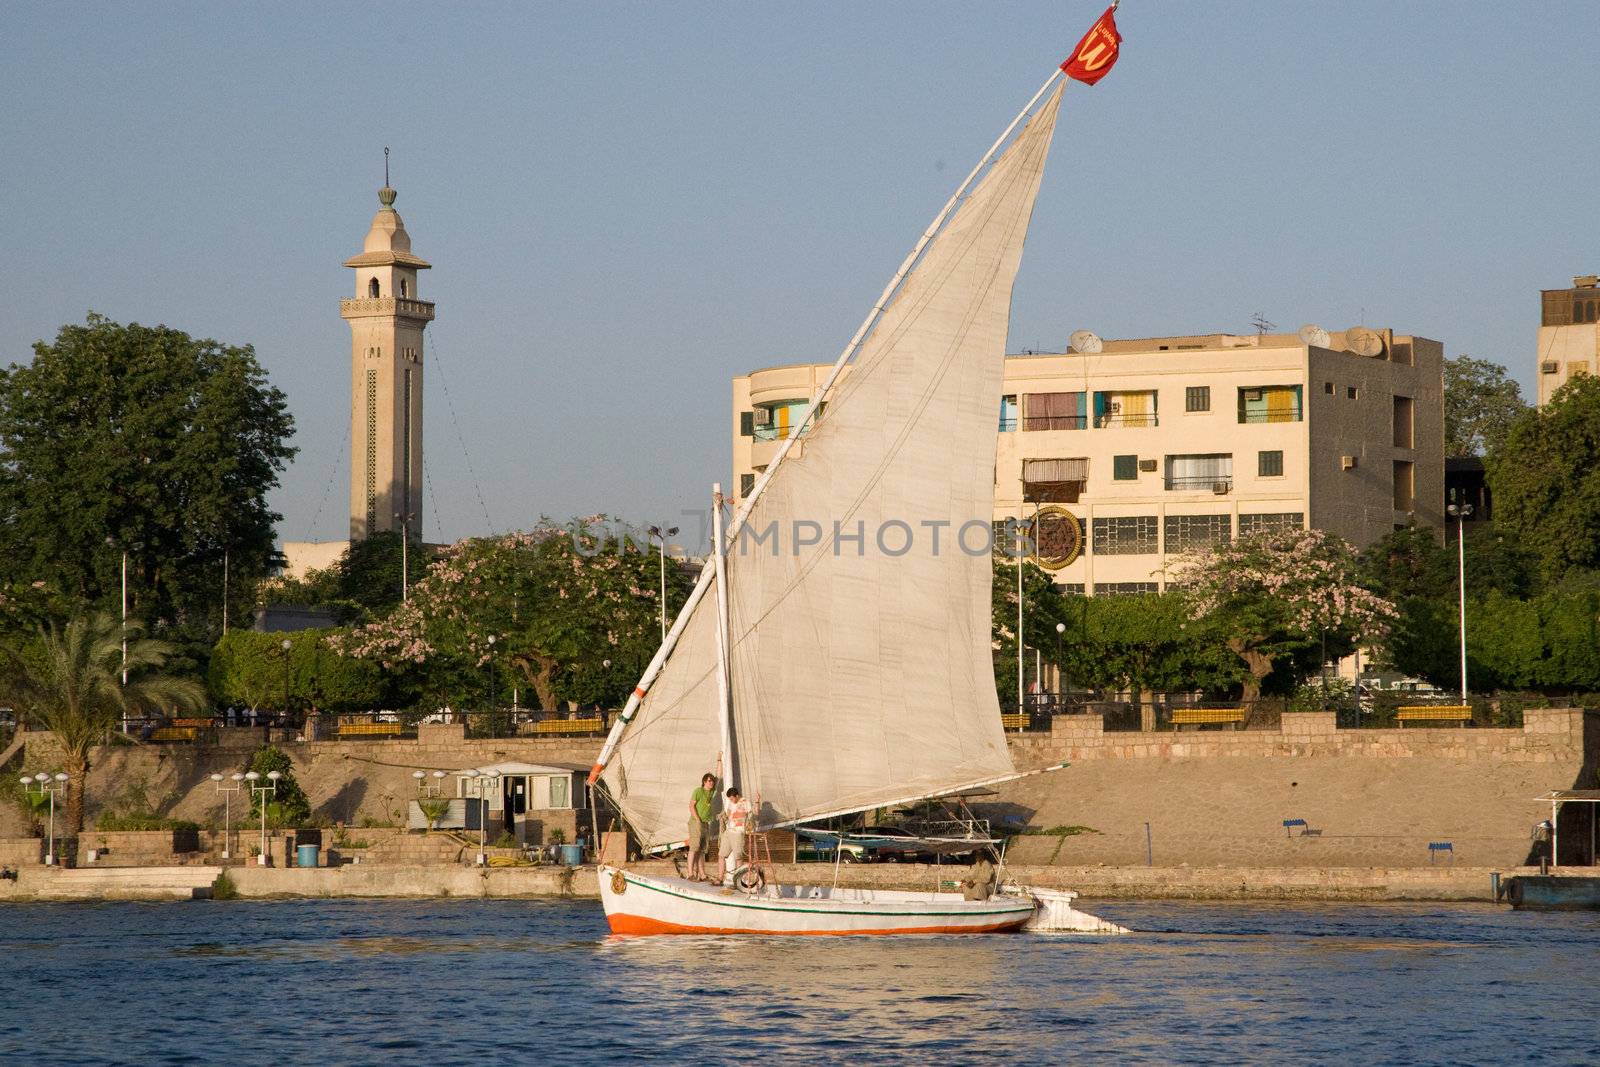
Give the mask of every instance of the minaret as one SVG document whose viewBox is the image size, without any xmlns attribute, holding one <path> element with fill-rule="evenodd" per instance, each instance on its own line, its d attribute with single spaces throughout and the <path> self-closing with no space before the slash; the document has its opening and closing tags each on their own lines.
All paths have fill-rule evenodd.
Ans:
<svg viewBox="0 0 1600 1067">
<path fill-rule="evenodd" d="M 355 270 L 356 297 L 341 301 L 341 314 L 352 330 L 352 380 L 350 533 L 353 541 L 378 532 L 406 529 L 410 539 L 418 538 L 422 525 L 423 445 L 422 441 L 423 331 L 434 316 L 434 304 L 418 299 L 418 271 L 431 265 L 411 253 L 411 241 L 393 205 L 397 194 L 388 184 L 386 148 L 385 186 L 379 191 L 380 208 L 365 239 L 363 252 L 343 264 Z"/>
</svg>

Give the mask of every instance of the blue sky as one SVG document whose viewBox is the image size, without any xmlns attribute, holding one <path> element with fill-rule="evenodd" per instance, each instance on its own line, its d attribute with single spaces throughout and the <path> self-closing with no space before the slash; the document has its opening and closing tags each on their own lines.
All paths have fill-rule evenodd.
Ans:
<svg viewBox="0 0 1600 1067">
<path fill-rule="evenodd" d="M 400 209 L 419 253 L 436 265 L 421 284 L 439 312 L 428 338 L 426 536 L 451 538 L 599 510 L 645 521 L 701 506 L 710 482 L 728 478 L 729 377 L 772 362 L 834 358 L 906 250 L 961 176 L 1102 9 L 1081 2 L 542 3 L 538 4 L 7 5 L 0 29 L 0 360 L 14 361 L 88 310 L 253 345 L 297 416 L 300 453 L 274 497 L 288 539 L 344 536 L 349 336 L 336 305 L 354 286 L 341 261 L 361 249 L 389 145 Z M 1070 86 L 1015 297 L 1011 348 L 1057 348 L 1079 326 L 1113 337 L 1246 329 L 1258 310 L 1281 327 L 1383 325 L 1444 340 L 1448 351 L 1502 361 L 1530 392 L 1538 291 L 1600 269 L 1594 5 L 1580 3 L 1125 3 L 1123 60 L 1097 88 Z"/>
</svg>

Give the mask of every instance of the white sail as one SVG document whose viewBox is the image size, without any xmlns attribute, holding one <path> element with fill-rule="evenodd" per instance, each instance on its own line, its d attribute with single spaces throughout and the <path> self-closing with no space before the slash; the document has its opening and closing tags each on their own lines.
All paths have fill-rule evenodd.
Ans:
<svg viewBox="0 0 1600 1067">
<path fill-rule="evenodd" d="M 759 824 L 769 825 L 946 791 L 1012 773 L 992 678 L 989 525 L 992 516 L 994 445 L 1012 288 L 1061 101 L 1058 87 L 939 233 L 879 319 L 821 416 L 773 474 L 727 559 L 735 749 L 741 786 L 760 803 Z M 682 840 L 688 816 L 688 794 L 719 752 L 715 588 L 700 602 L 601 775 L 645 848 Z"/>
</svg>

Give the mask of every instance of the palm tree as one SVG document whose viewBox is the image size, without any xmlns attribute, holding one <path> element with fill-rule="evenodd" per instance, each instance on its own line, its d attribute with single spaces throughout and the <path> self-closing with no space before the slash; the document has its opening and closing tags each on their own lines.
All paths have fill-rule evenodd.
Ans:
<svg viewBox="0 0 1600 1067">
<path fill-rule="evenodd" d="M 63 770 L 69 775 L 66 818 L 71 833 L 83 831 L 85 785 L 93 747 L 104 742 L 121 716 L 127 713 L 164 712 L 199 707 L 205 700 L 204 687 L 192 680 L 157 673 L 174 650 L 169 643 L 144 637 L 138 624 L 128 622 L 126 630 L 107 613 L 74 617 L 60 631 L 52 624 L 42 629 L 41 643 L 25 655 L 11 649 L 7 657 L 8 687 L 20 710 L 26 708 L 32 722 L 52 731 L 65 753 Z"/>
</svg>

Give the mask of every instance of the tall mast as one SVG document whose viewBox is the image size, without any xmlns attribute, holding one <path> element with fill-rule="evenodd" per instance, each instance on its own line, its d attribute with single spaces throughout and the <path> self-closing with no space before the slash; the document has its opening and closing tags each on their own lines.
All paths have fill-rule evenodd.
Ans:
<svg viewBox="0 0 1600 1067">
<path fill-rule="evenodd" d="M 718 669 L 717 676 L 722 775 L 722 785 L 724 789 L 737 785 L 738 778 L 732 745 L 733 735 L 730 676 L 729 603 L 727 586 L 726 549 L 723 526 L 723 499 L 720 482 L 712 486 L 712 521 L 713 563 L 717 588 L 717 635 Z"/>
</svg>

